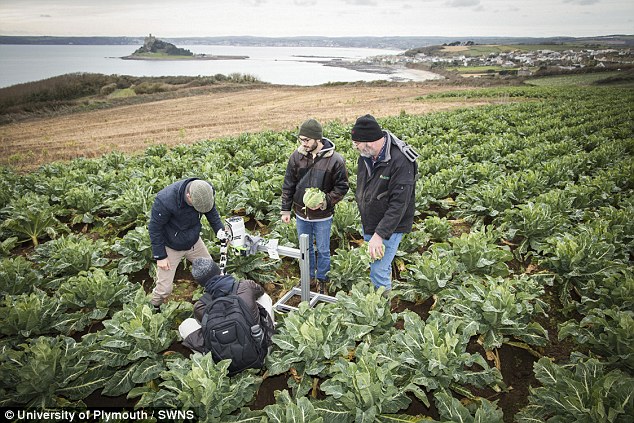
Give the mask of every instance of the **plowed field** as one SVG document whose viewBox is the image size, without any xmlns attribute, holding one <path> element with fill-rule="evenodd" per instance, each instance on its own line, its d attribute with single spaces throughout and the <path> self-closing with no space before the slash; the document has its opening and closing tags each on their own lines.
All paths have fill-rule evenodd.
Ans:
<svg viewBox="0 0 634 423">
<path fill-rule="evenodd" d="M 247 86 L 230 90 L 219 89 L 202 95 L 188 96 L 51 117 L 33 119 L 0 126 L 0 164 L 10 165 L 19 170 L 27 171 L 47 162 L 84 157 L 95 157 L 115 150 L 127 153 L 141 152 L 153 144 L 177 145 L 194 143 L 201 140 L 269 130 L 292 130 L 307 118 L 313 117 L 324 123 L 335 119 L 352 125 L 357 116 L 370 113 L 379 118 L 403 113 L 420 114 L 479 104 L 472 101 L 440 100 L 422 101 L 416 98 L 425 94 L 459 88 L 432 86 L 421 84 L 404 84 L 396 86 L 349 85 L 308 87 L 266 85 L 254 87 Z"/>
</svg>

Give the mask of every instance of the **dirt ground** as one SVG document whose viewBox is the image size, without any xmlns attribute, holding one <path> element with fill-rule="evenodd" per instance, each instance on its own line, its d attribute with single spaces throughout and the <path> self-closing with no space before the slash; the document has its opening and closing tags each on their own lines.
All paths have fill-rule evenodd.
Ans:
<svg viewBox="0 0 634 423">
<path fill-rule="evenodd" d="M 53 117 L 38 118 L 0 126 L 0 165 L 10 165 L 16 170 L 29 171 L 44 163 L 81 157 L 91 158 L 113 151 L 132 153 L 144 151 L 148 146 L 156 144 L 176 145 L 194 143 L 201 140 L 271 130 L 288 130 L 296 128 L 307 118 L 312 117 L 324 123 L 334 120 L 352 124 L 357 117 L 367 113 L 380 117 L 397 115 L 401 113 L 420 114 L 480 104 L 462 99 L 420 101 L 416 97 L 435 92 L 469 88 L 410 83 L 387 86 L 357 85 L 342 85 L 310 87 L 263 85 L 254 87 L 246 86 L 231 90 L 219 89 L 202 95 L 188 96 Z"/>
</svg>

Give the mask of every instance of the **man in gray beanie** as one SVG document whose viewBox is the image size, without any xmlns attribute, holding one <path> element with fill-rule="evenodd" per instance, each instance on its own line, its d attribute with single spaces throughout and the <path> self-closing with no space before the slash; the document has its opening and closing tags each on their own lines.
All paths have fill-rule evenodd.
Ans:
<svg viewBox="0 0 634 423">
<path fill-rule="evenodd" d="M 291 211 L 295 212 L 298 235 L 309 234 L 310 277 L 312 281 L 316 276 L 321 294 L 325 292 L 330 266 L 330 243 L 331 229 L 335 206 L 345 195 L 349 188 L 347 171 L 343 157 L 335 151 L 334 143 L 323 136 L 321 124 L 314 119 L 308 119 L 300 126 L 297 138 L 300 145 L 291 155 L 288 162 L 282 189 L 281 220 L 285 223 L 291 222 Z M 304 195 L 308 188 L 318 188 L 323 194 L 323 201 L 319 204 L 308 208 L 304 202 Z M 317 258 L 315 258 L 315 247 L 317 251 Z"/>
<path fill-rule="evenodd" d="M 411 231 L 415 210 L 415 188 L 417 173 L 416 159 L 418 155 L 411 147 L 388 131 L 383 130 L 372 115 L 367 114 L 358 118 L 351 131 L 353 146 L 360 154 L 357 167 L 357 184 L 355 197 L 360 212 L 364 239 L 368 242 L 368 250 L 373 262 L 371 263 L 370 278 L 376 289 L 384 287 L 384 296 L 388 297 L 391 290 L 391 265 L 403 235 Z"/>
<path fill-rule="evenodd" d="M 221 270 L 212 258 L 207 258 L 201 257 L 193 260 L 191 270 L 192 276 L 198 283 L 204 287 L 204 283 L 212 278 L 221 274 Z"/>
<path fill-rule="evenodd" d="M 196 282 L 204 288 L 204 294 L 194 305 L 194 317 L 185 319 L 178 328 L 184 345 L 192 350 L 205 353 L 205 341 L 201 323 L 204 319 L 204 314 L 208 305 L 215 299 L 232 294 L 236 284 L 235 294 L 241 298 L 250 315 L 250 320 L 259 323 L 266 333 L 264 339 L 267 349 L 271 344 L 271 337 L 273 333 L 275 324 L 272 299 L 264 290 L 262 286 L 252 280 L 236 280 L 232 275 L 221 275 L 220 269 L 213 259 L 200 257 L 193 260 L 191 272 Z"/>
<path fill-rule="evenodd" d="M 190 261 L 200 257 L 211 257 L 200 235 L 202 227 L 201 218 L 204 214 L 219 239 L 225 239 L 226 235 L 218 212 L 215 206 L 215 195 L 213 187 L 209 182 L 196 178 L 189 178 L 174 183 L 159 191 L 152 206 L 150 221 L 148 226 L 153 256 L 157 264 L 157 271 L 156 284 L 153 290 L 151 303 L 157 311 L 173 290 L 173 281 L 178 265 L 184 257 Z"/>
</svg>

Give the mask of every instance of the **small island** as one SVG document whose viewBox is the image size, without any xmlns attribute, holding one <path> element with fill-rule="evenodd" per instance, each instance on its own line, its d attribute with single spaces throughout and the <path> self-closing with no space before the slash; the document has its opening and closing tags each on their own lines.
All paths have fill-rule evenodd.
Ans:
<svg viewBox="0 0 634 423">
<path fill-rule="evenodd" d="M 235 60 L 248 59 L 250 56 L 194 54 L 190 50 L 177 47 L 173 44 L 160 40 L 150 34 L 144 40 L 144 45 L 128 56 L 121 57 L 121 59 L 128 60 Z"/>
</svg>

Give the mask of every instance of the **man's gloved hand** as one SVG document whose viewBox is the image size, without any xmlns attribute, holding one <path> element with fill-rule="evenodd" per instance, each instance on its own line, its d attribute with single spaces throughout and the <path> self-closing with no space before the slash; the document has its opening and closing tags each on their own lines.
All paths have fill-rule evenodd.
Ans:
<svg viewBox="0 0 634 423">
<path fill-rule="evenodd" d="M 224 229 L 220 229 L 216 234 L 218 240 L 222 241 L 226 240 L 228 236 L 227 235 L 226 231 Z"/>
</svg>

